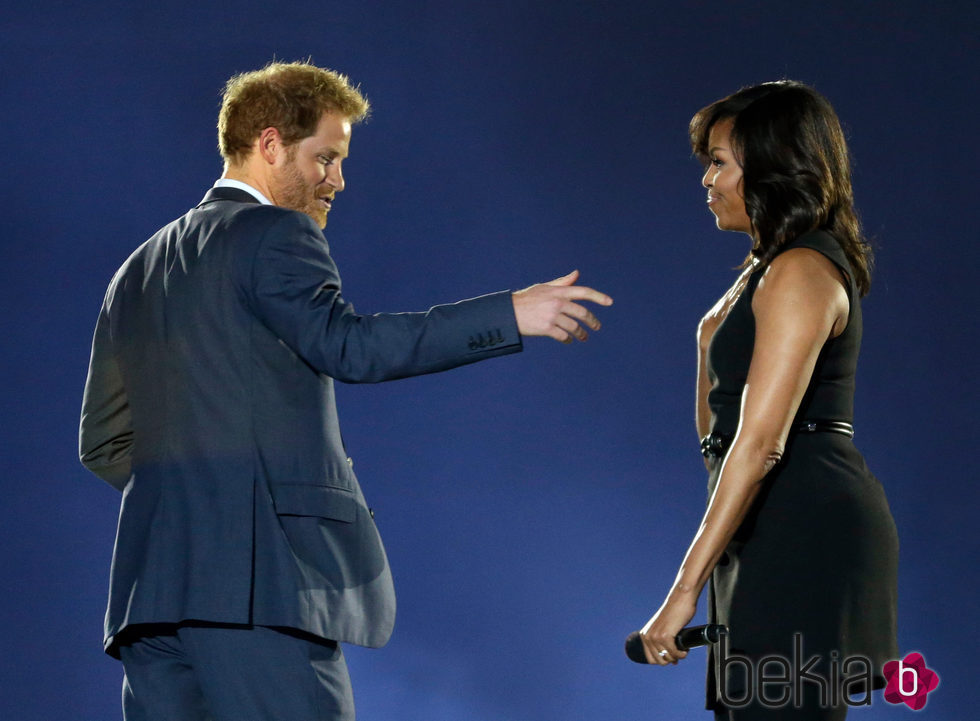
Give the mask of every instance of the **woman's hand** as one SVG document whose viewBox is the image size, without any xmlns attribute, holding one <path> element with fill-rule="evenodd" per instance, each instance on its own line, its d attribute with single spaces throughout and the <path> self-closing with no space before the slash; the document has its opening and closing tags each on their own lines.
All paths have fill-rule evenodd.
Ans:
<svg viewBox="0 0 980 721">
<path fill-rule="evenodd" d="M 640 635 L 648 662 L 659 665 L 676 664 L 678 660 L 687 657 L 687 652 L 678 649 L 675 642 L 676 635 L 688 624 L 695 614 L 697 594 L 674 588 L 660 608 L 641 630 Z"/>
</svg>

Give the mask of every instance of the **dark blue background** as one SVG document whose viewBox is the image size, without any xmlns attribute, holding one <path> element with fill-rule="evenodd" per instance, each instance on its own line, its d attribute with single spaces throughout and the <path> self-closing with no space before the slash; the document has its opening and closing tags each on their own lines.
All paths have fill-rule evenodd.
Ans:
<svg viewBox="0 0 980 721">
<path fill-rule="evenodd" d="M 221 171 L 214 130 L 220 88 L 230 75 L 278 59 L 306 58 L 349 74 L 374 102 L 374 118 L 355 130 L 345 192 L 334 206 L 327 234 L 349 297 L 361 312 L 407 310 L 543 280 L 580 267 L 584 280 L 616 297 L 599 334 L 574 348 L 532 338 L 523 354 L 436 376 L 377 386 L 339 388 L 345 437 L 389 550 L 399 595 L 399 620 L 393 640 L 384 651 L 348 650 L 361 720 L 556 721 L 708 718 L 702 708 L 703 652 L 669 670 L 633 666 L 622 655 L 622 640 L 658 607 L 701 516 L 705 482 L 693 423 L 696 321 L 728 285 L 748 246 L 745 236 L 715 231 L 686 141 L 686 125 L 694 110 L 742 85 L 787 76 L 813 84 L 833 101 L 851 138 L 859 210 L 878 247 L 877 280 L 865 304 L 866 329 L 857 403 L 857 442 L 887 489 L 901 535 L 900 648 L 921 651 L 943 679 L 922 717 L 960 720 L 975 682 L 977 513 L 976 435 L 977 111 L 978 5 L 974 2 L 484 2 L 164 3 L 8 3 L 0 17 L 0 83 L 4 216 L 0 292 L 4 403 L 0 716 L 5 719 L 118 719 L 119 666 L 101 653 L 101 624 L 118 495 L 77 464 L 76 427 L 91 333 L 106 284 L 125 256 L 157 228 L 195 204 Z M 878 695 L 863 719 L 905 718 Z"/>
</svg>

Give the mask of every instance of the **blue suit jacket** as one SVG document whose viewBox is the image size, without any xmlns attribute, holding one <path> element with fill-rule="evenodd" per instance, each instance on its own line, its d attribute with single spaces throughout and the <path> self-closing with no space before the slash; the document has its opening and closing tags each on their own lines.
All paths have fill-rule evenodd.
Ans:
<svg viewBox="0 0 980 721">
<path fill-rule="evenodd" d="M 390 636 L 395 614 L 394 592 L 385 552 L 341 439 L 332 381 L 374 382 L 439 371 L 522 349 L 508 291 L 432 308 L 428 312 L 359 316 L 341 296 L 340 279 L 323 234 L 306 214 L 258 203 L 245 191 L 217 187 L 193 210 L 160 230 L 127 260 L 110 282 L 96 327 L 80 425 L 81 462 L 123 493 L 111 570 L 104 642 L 109 653 L 119 633 L 129 625 L 192 620 L 294 627 L 331 639 L 369 646 L 382 646 Z"/>
</svg>

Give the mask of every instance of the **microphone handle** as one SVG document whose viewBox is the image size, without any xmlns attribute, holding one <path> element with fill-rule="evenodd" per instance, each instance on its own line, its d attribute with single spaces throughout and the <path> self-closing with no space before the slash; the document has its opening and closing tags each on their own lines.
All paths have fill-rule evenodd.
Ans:
<svg viewBox="0 0 980 721">
<path fill-rule="evenodd" d="M 678 649 L 685 651 L 692 648 L 718 642 L 722 633 L 727 633 L 727 628 L 720 624 L 708 624 L 684 628 L 675 636 L 675 643 Z"/>
<path fill-rule="evenodd" d="M 723 633 L 728 633 L 727 627 L 721 624 L 707 624 L 683 628 L 675 637 L 675 644 L 679 650 L 686 651 L 695 647 L 717 642 Z M 627 656 L 636 663 L 647 663 L 639 632 L 632 632 L 626 640 L 625 648 Z"/>
</svg>

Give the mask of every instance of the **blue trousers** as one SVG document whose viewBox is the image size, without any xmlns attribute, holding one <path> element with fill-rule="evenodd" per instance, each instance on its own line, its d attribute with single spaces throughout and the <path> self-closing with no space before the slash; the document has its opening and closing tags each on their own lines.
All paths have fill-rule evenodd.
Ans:
<svg viewBox="0 0 980 721">
<path fill-rule="evenodd" d="M 159 625 L 140 627 L 118 647 L 125 672 L 122 696 L 124 721 L 354 721 L 353 692 L 340 644 L 294 630 L 254 626 L 187 624 Z"/>
</svg>

